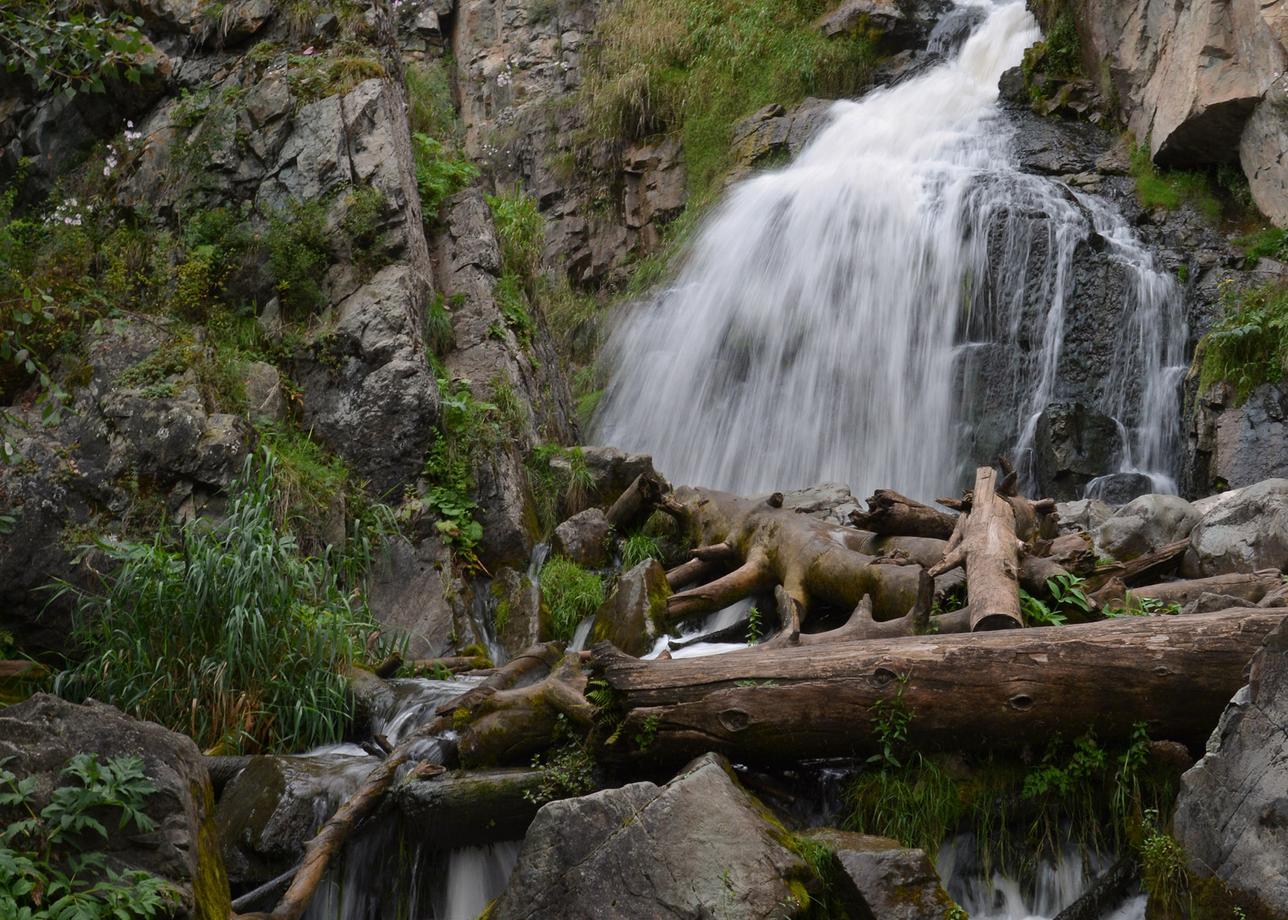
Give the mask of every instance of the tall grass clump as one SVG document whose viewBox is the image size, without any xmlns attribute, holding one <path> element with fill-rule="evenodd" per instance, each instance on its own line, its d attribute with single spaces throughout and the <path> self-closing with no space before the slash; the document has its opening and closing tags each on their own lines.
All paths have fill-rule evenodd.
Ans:
<svg viewBox="0 0 1288 920">
<path fill-rule="evenodd" d="M 541 571 L 540 579 L 543 601 L 546 609 L 548 626 L 551 638 L 566 641 L 572 638 L 578 624 L 585 618 L 593 614 L 604 601 L 605 589 L 602 577 L 581 567 L 569 560 L 561 557 L 554 557 L 547 561 Z"/>
<path fill-rule="evenodd" d="M 737 120 L 770 103 L 794 104 L 808 95 L 851 96 L 867 85 L 877 58 L 875 33 L 829 40 L 813 23 L 833 5 L 829 0 L 622 0 L 605 14 L 600 34 L 604 41 L 590 54 L 580 95 L 589 116 L 591 136 L 598 140 L 636 140 L 659 134 L 677 134 L 682 141 L 692 197 L 701 202 L 715 192 L 716 181 L 729 164 L 730 129 Z"/>
<path fill-rule="evenodd" d="M 136 717 L 155 721 L 193 737 L 203 748 L 226 752 L 297 749 L 340 740 L 351 714 L 343 671 L 362 654 L 364 638 L 376 627 L 363 603 L 352 599 L 329 559 L 305 556 L 290 532 L 276 525 L 275 498 L 276 463 L 269 452 L 256 464 L 249 463 L 223 521 L 196 520 L 185 523 L 171 542 L 159 533 L 150 543 L 101 543 L 110 567 L 99 592 L 62 588 L 77 595 L 74 635 L 82 661 L 56 679 L 56 691 L 71 699 L 95 698 L 109 702 Z"/>
</svg>

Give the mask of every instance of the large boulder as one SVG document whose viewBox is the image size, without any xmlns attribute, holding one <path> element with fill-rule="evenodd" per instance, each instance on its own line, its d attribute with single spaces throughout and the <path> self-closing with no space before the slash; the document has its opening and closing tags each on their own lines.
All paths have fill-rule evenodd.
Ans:
<svg viewBox="0 0 1288 920">
<path fill-rule="evenodd" d="M 1288 728 L 1288 625 L 1281 625 L 1266 639 L 1266 644 L 1253 660 L 1250 682 L 1231 700 L 1209 742 L 1206 755 L 1183 776 L 1174 819 L 1174 831 L 1185 851 L 1191 870 L 1201 877 L 1216 877 L 1251 917 L 1288 917 Z"/>
<path fill-rule="evenodd" d="M 752 920 L 790 916 L 809 899 L 801 887 L 811 872 L 800 856 L 787 846 L 782 827 L 767 819 L 764 808 L 739 785 L 725 759 L 709 754 L 694 761 L 665 786 L 642 782 L 545 805 L 534 820 L 507 888 L 492 910 L 491 920 L 558 916 L 567 920 L 611 920 L 617 918 L 731 916 Z"/>
<path fill-rule="evenodd" d="M 59 776 L 73 755 L 95 754 L 101 763 L 118 756 L 138 756 L 154 791 L 147 797 L 144 810 L 156 827 L 149 833 L 111 825 L 109 837 L 99 845 L 114 872 L 137 868 L 160 877 L 179 888 L 184 902 L 180 916 L 194 920 L 226 920 L 230 913 L 228 883 L 212 820 L 214 804 L 210 780 L 193 740 L 152 723 L 132 719 L 113 707 L 94 702 L 80 706 L 50 695 L 38 694 L 23 702 L 0 710 L 0 763 L 19 777 L 36 780 L 33 798 L 37 812 L 48 802 L 54 789 L 64 784 Z"/>
<path fill-rule="evenodd" d="M 1204 516 L 1193 529 L 1190 546 L 1183 564 L 1183 571 L 1189 578 L 1228 573 L 1288 568 L 1288 479 L 1270 479 L 1242 489 Z"/>
<path fill-rule="evenodd" d="M 454 632 L 455 610 L 449 599 L 458 593 L 450 550 L 436 537 L 427 537 L 416 545 L 401 536 L 390 540 L 373 565 L 369 575 L 367 602 L 374 618 L 391 633 L 406 642 L 406 652 L 410 658 L 431 658 L 450 654 Z"/>
<path fill-rule="evenodd" d="M 1254 389 L 1241 404 L 1236 404 L 1233 388 L 1226 384 L 1218 384 L 1200 397 L 1195 420 L 1197 431 L 1197 448 L 1208 455 L 1207 480 L 1227 488 L 1239 488 L 1270 478 L 1288 476 L 1288 387 L 1281 383 L 1268 383 Z"/>
<path fill-rule="evenodd" d="M 578 513 L 562 523 L 555 530 L 551 545 L 553 551 L 586 568 L 602 568 L 609 562 L 609 541 L 612 531 L 612 526 L 603 510 L 596 507 Z"/>
<path fill-rule="evenodd" d="M 608 640 L 628 655 L 642 656 L 651 650 L 659 635 L 665 632 L 665 616 L 666 602 L 671 593 L 663 567 L 655 559 L 648 559 L 634 567 L 620 577 L 612 594 L 596 612 L 590 634 L 592 641 Z"/>
<path fill-rule="evenodd" d="M 1157 550 L 1168 544 L 1184 539 L 1201 519 L 1198 511 L 1187 501 L 1175 495 L 1150 494 L 1138 497 L 1121 508 L 1095 531 L 1095 543 L 1100 550 L 1116 559 L 1129 560 Z"/>
</svg>

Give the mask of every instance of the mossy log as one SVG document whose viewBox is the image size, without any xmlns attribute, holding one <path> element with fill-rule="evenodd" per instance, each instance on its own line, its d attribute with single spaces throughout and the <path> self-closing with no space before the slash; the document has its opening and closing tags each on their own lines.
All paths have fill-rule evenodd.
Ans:
<svg viewBox="0 0 1288 920">
<path fill-rule="evenodd" d="M 1249 604 L 1258 604 L 1267 593 L 1283 584 L 1283 575 L 1277 570 L 1271 569 L 1250 573 L 1232 573 L 1194 579 L 1170 581 L 1127 589 L 1119 582 L 1112 583 L 1121 590 L 1106 591 L 1098 595 L 1098 599 L 1106 603 L 1121 603 L 1127 594 L 1134 598 L 1149 598 L 1169 604 L 1174 603 L 1182 607 L 1206 593 L 1235 597 Z"/>
<path fill-rule="evenodd" d="M 753 594 L 768 593 L 780 585 L 799 611 L 803 622 L 812 607 L 821 604 L 853 611 L 866 596 L 870 597 L 874 618 L 886 621 L 904 616 L 917 603 L 922 581 L 918 566 L 883 563 L 864 550 L 870 547 L 874 535 L 831 524 L 781 507 L 781 499 L 747 498 L 712 490 L 681 487 L 667 497 L 667 507 L 685 527 L 691 544 L 698 547 L 686 578 L 716 566 L 733 567 L 727 574 L 673 595 L 667 602 L 667 618 L 673 621 L 718 610 Z M 682 583 L 679 578 L 667 578 L 674 584 Z"/>
<path fill-rule="evenodd" d="M 540 771 L 528 769 L 492 769 L 488 770 L 457 770 L 416 782 L 401 784 L 392 795 L 391 802 L 409 832 L 425 845 L 445 849 L 485 844 L 522 837 L 539 807 L 538 792 L 545 775 Z"/>
<path fill-rule="evenodd" d="M 799 647 L 754 647 L 711 658 L 644 661 L 623 655 L 605 642 L 592 649 L 592 672 L 610 687 L 624 717 L 621 737 L 651 737 L 647 750 L 624 753 L 676 764 L 704 751 L 717 750 L 740 762 L 790 762 L 806 758 L 865 756 L 877 750 L 876 728 L 884 708 L 897 705 L 909 712 L 908 744 L 922 751 L 995 750 L 1040 745 L 1057 734 L 1073 738 L 1092 728 L 1103 742 L 1129 741 L 1136 722 L 1146 722 L 1151 737 L 1179 741 L 1199 751 L 1227 702 L 1245 680 L 1246 665 L 1269 632 L 1287 615 L 1283 608 L 1244 608 L 1188 617 L 1148 617 L 1012 631 L 811 644 Z"/>
<path fill-rule="evenodd" d="M 930 569 L 930 576 L 938 576 L 960 566 L 965 567 L 967 578 L 967 593 L 970 600 L 972 631 L 1016 628 L 1023 626 L 1019 600 L 1019 551 L 1021 542 L 1017 535 L 1015 507 L 1004 496 L 997 494 L 996 471 L 991 467 L 979 467 L 977 471 L 969 509 L 959 517 L 942 561 Z"/>
</svg>

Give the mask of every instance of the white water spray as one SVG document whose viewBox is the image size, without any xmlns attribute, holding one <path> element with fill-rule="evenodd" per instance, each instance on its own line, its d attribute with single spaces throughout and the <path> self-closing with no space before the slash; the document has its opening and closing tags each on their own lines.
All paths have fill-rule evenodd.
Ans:
<svg viewBox="0 0 1288 920">
<path fill-rule="evenodd" d="M 841 479 L 859 494 L 887 486 L 924 498 L 943 493 L 959 479 L 958 463 L 971 400 L 958 383 L 965 335 L 1003 345 L 1018 338 L 1025 313 L 1039 317 L 1032 348 L 1008 348 L 1009 392 L 987 394 L 1004 415 L 1005 445 L 1022 457 L 1030 446 L 1037 415 L 1056 392 L 1075 249 L 1096 230 L 1135 279 L 1123 308 L 1120 373 L 1143 375 L 1144 387 L 1103 386 L 1096 407 L 1125 421 L 1130 439 L 1123 466 L 1154 470 L 1165 468 L 1175 412 L 1175 378 L 1165 371 L 1180 361 L 1184 338 L 1175 289 L 1108 206 L 1016 168 L 1007 124 L 996 104 L 998 79 L 1040 35 L 1021 2 L 994 6 L 955 58 L 897 86 L 834 107 L 830 123 L 787 168 L 758 175 L 734 187 L 702 231 L 674 286 L 635 311 L 615 332 L 608 351 L 614 369 L 597 430 L 598 441 L 649 453 L 672 480 L 751 493 Z"/>
</svg>

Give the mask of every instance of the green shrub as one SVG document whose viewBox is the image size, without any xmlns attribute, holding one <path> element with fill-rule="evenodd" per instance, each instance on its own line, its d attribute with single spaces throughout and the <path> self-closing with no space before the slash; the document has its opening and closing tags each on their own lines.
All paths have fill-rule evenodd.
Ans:
<svg viewBox="0 0 1288 920">
<path fill-rule="evenodd" d="M 141 31 L 143 21 L 118 10 L 106 14 L 79 0 L 12 0 L 0 6 L 0 63 L 8 73 L 22 73 L 41 94 L 92 92 L 105 93 L 108 82 L 122 80 L 139 83 L 143 75 L 152 73 L 155 64 L 145 59 L 149 44 Z"/>
<path fill-rule="evenodd" d="M 453 67 L 450 57 L 438 60 L 409 63 L 404 72 L 408 99 L 408 121 L 411 132 L 423 134 L 446 141 L 455 141 L 460 133 L 461 125 L 455 109 L 449 75 Z"/>
<path fill-rule="evenodd" d="M 368 79 L 386 77 L 387 73 L 384 67 L 368 48 L 358 43 L 343 42 L 332 49 L 317 55 L 288 55 L 288 76 L 292 92 L 298 105 L 305 105 L 333 95 L 343 95 Z"/>
<path fill-rule="evenodd" d="M 298 320 L 309 316 L 326 304 L 319 282 L 331 261 L 326 234 L 326 209 L 321 201 L 293 202 L 287 208 L 270 215 L 266 242 L 269 254 L 268 263 L 285 316 Z"/>
<path fill-rule="evenodd" d="M 551 638 L 564 641 L 571 639 L 579 623 L 588 616 L 592 615 L 604 601 L 605 589 L 602 577 L 586 570 L 569 560 L 561 557 L 551 557 L 541 569 L 540 580 L 543 602 L 546 607 Z"/>
<path fill-rule="evenodd" d="M 362 655 L 363 639 L 376 627 L 362 604 L 353 600 L 329 560 L 304 556 L 293 536 L 275 523 L 277 463 L 267 454 L 258 466 L 251 465 L 235 490 L 225 521 L 193 520 L 180 527 L 173 544 L 160 533 L 149 543 L 102 543 L 98 548 L 111 564 L 100 591 L 60 587 L 76 597 L 75 638 L 83 656 L 80 663 L 57 677 L 57 692 L 74 699 L 96 698 L 111 703 L 138 718 L 153 720 L 194 737 L 200 746 L 226 752 L 300 748 L 340 740 L 351 714 L 344 671 Z"/>
<path fill-rule="evenodd" d="M 851 96 L 867 84 L 877 58 L 874 32 L 832 41 L 821 34 L 814 22 L 833 5 L 826 0 L 623 0 L 603 14 L 599 30 L 604 41 L 587 56 L 579 99 L 589 116 L 591 139 L 612 142 L 641 139 L 664 132 L 681 138 L 692 198 L 702 202 L 717 192 L 717 180 L 730 164 L 730 129 L 737 120 L 770 103 L 793 104 L 808 95 Z"/>
<path fill-rule="evenodd" d="M 426 224 L 433 224 L 437 219 L 443 203 L 453 195 L 470 185 L 478 177 L 478 168 L 467 159 L 451 151 L 441 142 L 426 134 L 418 132 L 412 136 L 416 175 L 422 207 L 422 216 Z"/>
<path fill-rule="evenodd" d="M 1200 342 L 1196 355 L 1200 370 L 1200 390 L 1205 391 L 1217 381 L 1227 381 L 1234 387 L 1236 403 L 1241 403 L 1261 384 L 1280 381 L 1288 375 L 1288 284 L 1273 282 L 1250 288 L 1240 288 L 1228 279 L 1222 282 L 1222 316 Z"/>
<path fill-rule="evenodd" d="M 641 532 L 637 532 L 629 535 L 623 540 L 621 550 L 622 564 L 623 568 L 632 568 L 648 559 L 662 560 L 663 556 L 661 544 L 657 538 Z"/>
<path fill-rule="evenodd" d="M 134 756 L 115 757 L 103 764 L 92 754 L 78 754 L 70 759 L 60 775 L 64 783 L 53 790 L 48 803 L 37 813 L 33 799 L 39 781 L 33 775 L 20 779 L 0 761 L 0 814 L 20 815 L 0 831 L 0 916 L 22 920 L 128 920 L 172 915 L 181 905 L 181 893 L 158 877 L 137 869 L 119 873 L 107 867 L 106 854 L 89 848 L 92 838 L 109 839 L 106 817 L 119 818 L 115 831 L 124 832 L 132 825 L 139 834 L 152 834 L 156 826 L 143 810 L 146 798 L 156 790 L 143 772 L 142 760 Z"/>
<path fill-rule="evenodd" d="M 1058 855 L 1064 840 L 1072 838 L 1087 853 L 1115 850 L 1138 838 L 1149 810 L 1168 809 L 1177 789 L 1178 776 L 1175 768 L 1152 761 L 1144 725 L 1137 726 L 1131 743 L 1115 751 L 1103 747 L 1090 732 L 1069 743 L 1057 737 L 1050 742 L 1042 758 L 1033 766 L 996 757 L 975 762 L 913 754 L 901 769 L 864 770 L 847 786 L 848 829 L 890 837 L 933 853 L 956 832 L 972 832 L 980 843 L 985 864 L 1009 871 L 1029 872 L 1042 857 Z"/>
</svg>

